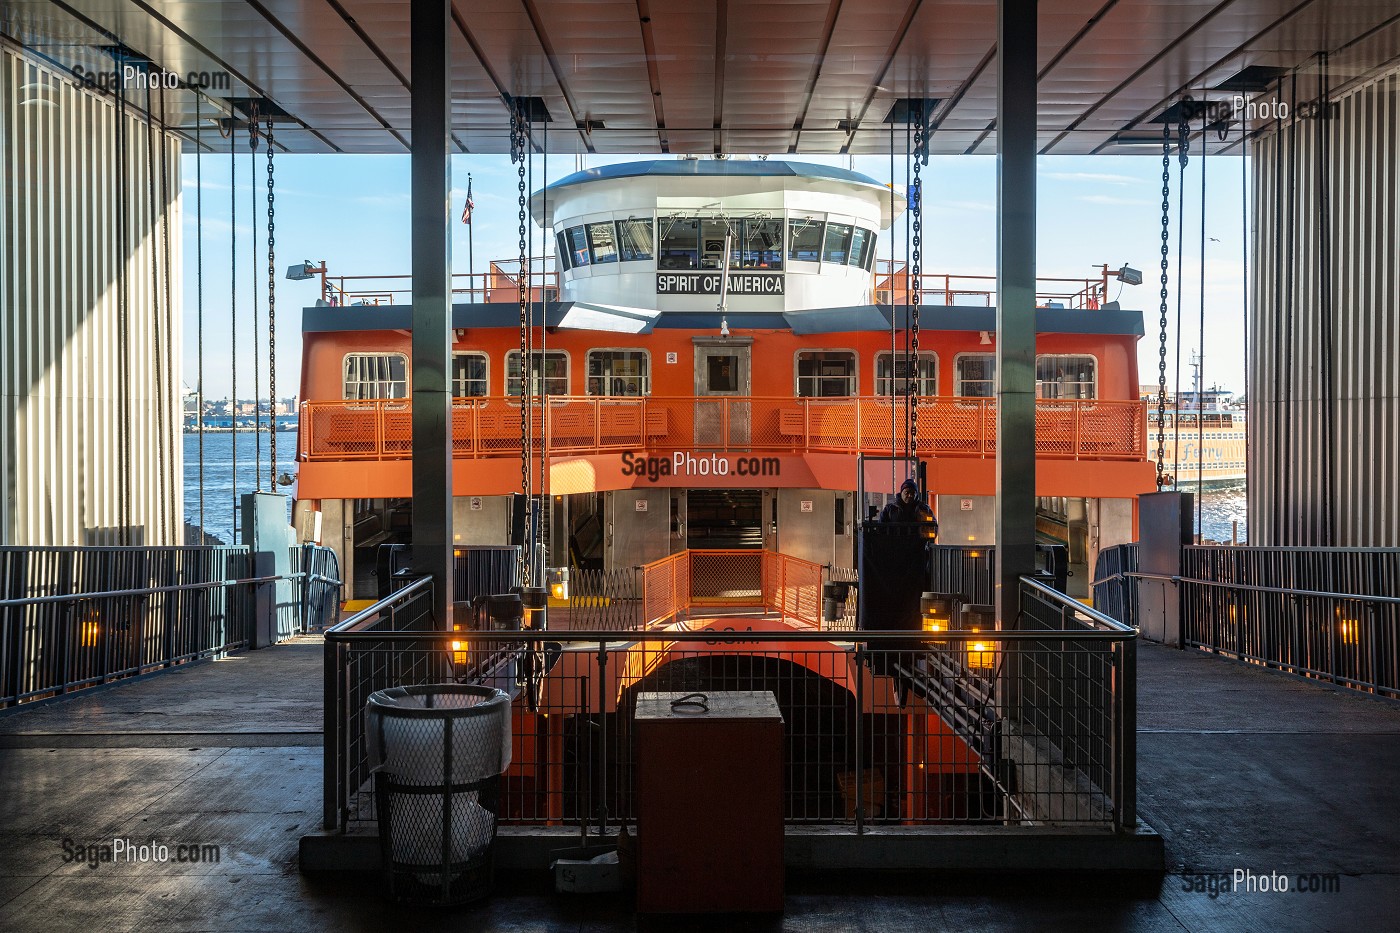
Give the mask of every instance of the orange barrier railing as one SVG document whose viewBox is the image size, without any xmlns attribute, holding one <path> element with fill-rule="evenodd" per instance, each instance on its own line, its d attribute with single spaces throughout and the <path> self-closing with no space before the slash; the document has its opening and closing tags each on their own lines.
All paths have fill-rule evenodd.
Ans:
<svg viewBox="0 0 1400 933">
<path fill-rule="evenodd" d="M 752 397 L 644 397 L 630 398 L 562 396 L 536 400 L 531 410 L 534 449 L 554 455 L 581 455 L 617 451 L 734 450 L 797 453 L 805 452 L 854 453 L 887 451 L 903 439 L 907 400 L 884 397 L 808 398 Z M 403 460 L 411 456 L 412 424 L 411 400 L 304 401 L 300 410 L 299 455 L 302 460 Z M 1143 460 L 1148 453 L 1144 401 L 1044 399 L 1036 402 L 1036 454 L 1041 458 L 1079 460 Z M 917 403 L 918 453 L 923 457 L 992 458 L 996 453 L 996 402 L 988 398 L 921 397 Z M 453 411 L 453 451 L 458 460 L 519 456 L 521 448 L 519 401 L 511 397 L 457 399 Z"/>
<path fill-rule="evenodd" d="M 686 550 L 644 565 L 641 570 L 644 627 L 663 625 L 676 620 L 680 614 L 692 609 L 715 609 L 729 607 L 760 607 L 815 627 L 821 622 L 821 591 L 823 568 L 819 564 L 768 550 L 733 549 L 729 550 Z"/>
</svg>

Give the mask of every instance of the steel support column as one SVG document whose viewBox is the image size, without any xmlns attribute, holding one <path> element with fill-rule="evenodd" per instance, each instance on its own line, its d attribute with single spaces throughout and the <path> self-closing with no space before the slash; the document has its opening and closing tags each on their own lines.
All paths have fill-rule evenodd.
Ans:
<svg viewBox="0 0 1400 933">
<path fill-rule="evenodd" d="M 997 490 L 995 599 L 997 616 L 1003 626 L 1012 628 L 1019 611 L 1019 577 L 1035 570 L 1035 339 L 1037 87 L 1037 0 L 999 0 L 998 34 L 997 179 L 998 186 L 996 391 L 997 405 Z"/>
<path fill-rule="evenodd" d="M 449 376 L 451 292 L 450 287 L 450 99 L 449 39 L 452 29 L 449 0 L 411 0 L 411 140 L 411 210 L 413 299 L 411 364 L 413 481 L 412 566 L 416 572 L 433 576 L 434 614 L 439 626 L 449 626 L 452 596 L 452 490 L 451 401 Z"/>
</svg>

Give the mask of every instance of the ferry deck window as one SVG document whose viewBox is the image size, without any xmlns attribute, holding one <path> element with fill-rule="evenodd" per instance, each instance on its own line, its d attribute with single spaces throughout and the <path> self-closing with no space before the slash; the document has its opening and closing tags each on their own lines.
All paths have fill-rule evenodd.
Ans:
<svg viewBox="0 0 1400 933">
<path fill-rule="evenodd" d="M 843 397 L 856 395 L 857 386 L 856 358 L 854 353 L 847 351 L 802 351 L 797 354 L 797 397 Z"/>
<path fill-rule="evenodd" d="M 995 393 L 995 378 L 996 360 L 995 355 L 978 353 L 959 356 L 956 362 L 956 379 L 955 394 L 960 397 L 993 397 Z"/>
<path fill-rule="evenodd" d="M 592 263 L 598 264 L 618 262 L 618 256 L 615 229 L 613 223 L 607 222 L 591 223 L 587 225 L 588 238 L 590 243 Z"/>
<path fill-rule="evenodd" d="M 485 353 L 469 352 L 457 352 L 452 354 L 452 390 L 454 398 L 483 397 L 488 394 L 488 359 Z"/>
<path fill-rule="evenodd" d="M 576 267 L 590 265 L 590 256 L 586 232 L 584 227 L 581 225 L 569 228 L 566 232 L 568 243 L 568 260 L 571 266 Z"/>
<path fill-rule="evenodd" d="M 736 268 L 753 268 L 767 270 L 780 270 L 783 264 L 782 243 L 782 221 L 771 219 L 748 219 L 743 222 L 740 242 L 734 246 L 731 265 Z"/>
<path fill-rule="evenodd" d="M 1077 355 L 1041 355 L 1036 358 L 1036 379 L 1037 397 L 1044 399 L 1090 399 L 1096 397 L 1095 358 L 1091 356 Z"/>
<path fill-rule="evenodd" d="M 904 354 L 898 353 L 892 356 L 888 351 L 876 356 L 876 370 L 875 391 L 878 396 L 889 396 L 892 388 L 895 395 L 903 395 L 906 390 L 906 375 L 908 371 L 908 362 Z M 916 371 L 917 384 L 915 390 L 919 395 L 927 396 L 937 395 L 937 359 L 934 353 L 919 352 Z M 893 361 L 893 386 L 891 382 L 891 365 Z"/>
<path fill-rule="evenodd" d="M 854 227 L 850 249 L 849 264 L 865 269 L 869 269 L 869 261 L 874 252 L 874 243 L 875 237 L 872 231 L 859 227 Z"/>
<path fill-rule="evenodd" d="M 823 252 L 823 258 L 825 262 L 845 264 L 850 251 L 852 226 L 847 224 L 827 223 Z"/>
<path fill-rule="evenodd" d="M 344 357 L 343 375 L 344 399 L 402 399 L 407 397 L 407 356 L 401 353 L 350 353 Z"/>
<path fill-rule="evenodd" d="M 825 224 L 821 221 L 796 219 L 789 222 L 790 241 L 789 246 L 789 259 L 796 261 L 816 262 L 820 260 Z"/>
<path fill-rule="evenodd" d="M 530 373 L 529 392 L 532 396 L 545 395 L 568 395 L 568 356 L 562 351 L 535 352 L 530 353 Z M 518 397 L 521 388 L 520 351 L 508 351 L 506 358 L 506 395 Z"/>
<path fill-rule="evenodd" d="M 622 261 L 650 260 L 653 256 L 653 244 L 652 223 L 650 219 L 629 218 L 617 221 L 619 236 L 619 253 Z"/>
<path fill-rule="evenodd" d="M 572 264 L 570 260 L 572 250 L 569 244 L 567 232 L 560 230 L 557 235 L 557 243 L 560 271 L 567 271 L 572 268 Z"/>
<path fill-rule="evenodd" d="M 587 357 L 587 393 L 591 396 L 642 396 L 650 394 L 648 355 L 644 350 L 589 350 Z"/>
<path fill-rule="evenodd" d="M 699 267 L 699 221 L 693 218 L 687 219 L 673 217 L 660 220 L 660 234 L 658 268 L 674 270 L 695 269 Z"/>
</svg>

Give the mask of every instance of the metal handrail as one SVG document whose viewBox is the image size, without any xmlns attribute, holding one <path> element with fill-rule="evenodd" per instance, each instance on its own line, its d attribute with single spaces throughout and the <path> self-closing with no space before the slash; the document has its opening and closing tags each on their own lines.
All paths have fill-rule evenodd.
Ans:
<svg viewBox="0 0 1400 933">
<path fill-rule="evenodd" d="M 1400 605 L 1400 597 L 1343 593 L 1269 586 L 1230 581 L 1209 580 L 1191 577 L 1159 574 L 1138 571 L 1117 574 L 1095 581 L 1093 585 L 1122 578 L 1133 578 L 1169 582 L 1174 584 L 1185 583 L 1217 588 L 1245 590 L 1302 597 L 1335 599 Z"/>
<path fill-rule="evenodd" d="M 1020 580 L 1021 584 L 1052 602 L 1061 604 L 1065 608 L 1087 618 L 1108 632 L 1114 633 L 1136 635 L 1138 630 L 1102 613 L 1083 603 L 1028 576 L 1021 576 Z M 1004 633 L 998 632 L 998 639 Z"/>
<path fill-rule="evenodd" d="M 933 633 L 914 630 L 872 630 L 848 631 L 813 630 L 763 631 L 657 630 L 633 632 L 591 630 L 456 631 L 406 632 L 338 631 L 346 622 L 324 633 L 328 641 L 347 642 L 391 639 L 395 642 L 426 643 L 458 641 L 515 642 L 527 643 L 545 640 L 567 643 L 627 644 L 645 641 L 686 642 L 809 642 L 853 645 L 858 642 L 908 644 L 911 640 L 930 643 L 945 641 L 1030 641 L 1053 640 L 1082 641 L 1128 641 L 1136 638 L 1136 631 L 1126 627 L 1109 631 L 1064 629 L 1038 630 L 998 630 L 994 632 L 977 632 L 950 630 Z"/>
<path fill-rule="evenodd" d="M 186 590 L 208 589 L 241 585 L 251 585 L 286 580 L 306 579 L 310 582 L 322 582 L 339 586 L 343 585 L 343 581 L 317 574 L 308 576 L 304 571 L 286 575 L 274 575 L 233 580 L 211 581 L 146 588 L 53 595 L 48 596 L 16 598 L 0 600 L 0 608 L 116 597 L 128 597 Z"/>
<path fill-rule="evenodd" d="M 386 609 L 392 610 L 393 606 L 415 596 L 421 591 L 432 592 L 432 578 L 424 576 L 388 595 L 324 631 L 325 639 L 330 640 L 333 636 L 339 639 L 350 633 L 361 634 L 374 634 L 354 631 L 359 627 L 371 622 L 378 621 Z M 410 633 L 395 633 L 396 639 Z M 435 633 L 415 633 L 419 634 L 437 634 Z"/>
</svg>

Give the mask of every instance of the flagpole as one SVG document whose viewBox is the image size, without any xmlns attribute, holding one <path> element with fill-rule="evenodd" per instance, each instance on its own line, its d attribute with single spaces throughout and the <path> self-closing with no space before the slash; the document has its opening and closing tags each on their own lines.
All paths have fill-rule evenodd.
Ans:
<svg viewBox="0 0 1400 933">
<path fill-rule="evenodd" d="M 468 221 L 468 258 L 470 303 L 476 303 L 475 276 L 473 238 L 473 225 Z M 471 200 L 471 174 L 468 173 L 468 191 L 467 198 L 469 204 Z"/>
</svg>

